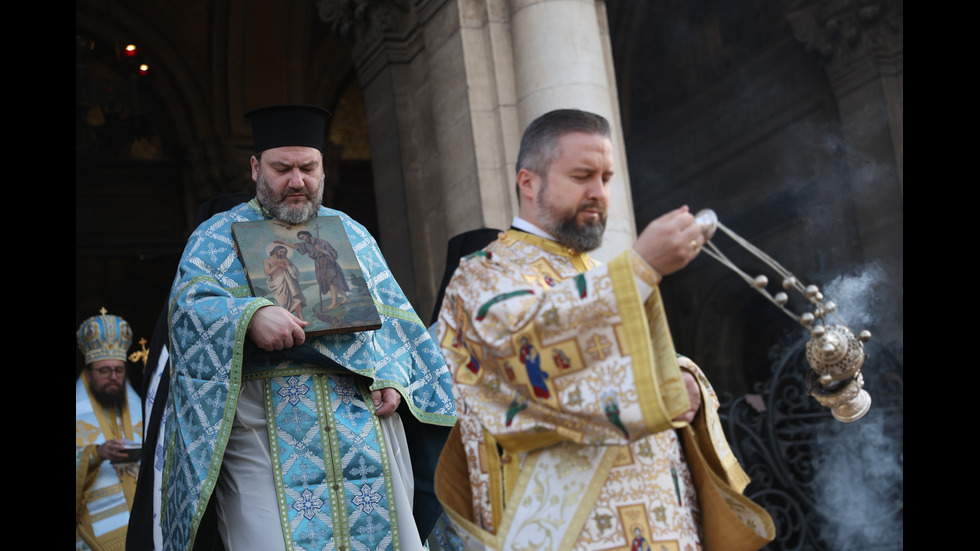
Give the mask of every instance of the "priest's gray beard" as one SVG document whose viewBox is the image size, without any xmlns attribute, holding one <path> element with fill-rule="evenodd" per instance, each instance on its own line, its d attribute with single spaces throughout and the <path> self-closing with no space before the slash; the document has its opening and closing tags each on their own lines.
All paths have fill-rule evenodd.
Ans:
<svg viewBox="0 0 980 551">
<path fill-rule="evenodd" d="M 307 199 L 306 203 L 299 205 L 291 205 L 284 203 L 286 197 L 297 191 L 291 188 L 284 189 L 280 197 L 276 197 L 272 189 L 265 180 L 260 170 L 256 183 L 256 191 L 259 202 L 266 209 L 277 219 L 292 224 L 299 224 L 307 221 L 317 213 L 322 201 L 325 176 L 321 176 L 316 192 L 312 195 L 304 189 Z"/>
<path fill-rule="evenodd" d="M 592 251 L 601 245 L 606 223 L 607 216 L 605 207 L 600 201 L 589 201 L 581 203 L 573 210 L 562 211 L 548 201 L 546 193 L 547 187 L 547 181 L 543 179 L 537 198 L 539 209 L 537 216 L 545 231 L 551 235 L 557 242 L 581 252 Z M 598 220 L 591 220 L 581 224 L 577 220 L 578 213 L 588 208 L 600 208 L 600 216 Z"/>
</svg>

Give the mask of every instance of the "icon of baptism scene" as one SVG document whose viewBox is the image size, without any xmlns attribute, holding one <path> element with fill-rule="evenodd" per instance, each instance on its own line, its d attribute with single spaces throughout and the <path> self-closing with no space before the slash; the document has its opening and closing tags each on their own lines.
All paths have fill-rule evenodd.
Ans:
<svg viewBox="0 0 980 551">
<path fill-rule="evenodd" d="M 248 280 L 253 296 L 266 298 L 310 324 L 305 327 L 306 334 L 317 335 L 372 330 L 381 327 L 380 318 L 346 233 L 339 218 L 335 216 L 314 217 L 304 224 L 292 225 L 276 220 L 233 223 L 233 233 L 240 258 L 245 266 Z"/>
</svg>

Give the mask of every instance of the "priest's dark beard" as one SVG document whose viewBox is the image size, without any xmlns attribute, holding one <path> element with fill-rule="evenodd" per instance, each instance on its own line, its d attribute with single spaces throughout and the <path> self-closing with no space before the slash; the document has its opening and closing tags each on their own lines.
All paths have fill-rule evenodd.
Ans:
<svg viewBox="0 0 980 551">
<path fill-rule="evenodd" d="M 311 196 L 307 193 L 307 204 L 298 206 L 291 206 L 284 203 L 284 198 L 296 191 L 291 189 L 284 189 L 282 196 L 276 197 L 272 189 L 265 180 L 260 170 L 256 183 L 256 191 L 259 202 L 265 208 L 277 219 L 292 224 L 299 224 L 307 221 L 317 213 L 322 201 L 325 176 L 321 176 L 316 192 Z"/>
<path fill-rule="evenodd" d="M 101 406 L 106 409 L 121 409 L 126 402 L 126 389 L 125 384 L 121 384 L 117 393 L 108 393 L 102 390 L 98 390 L 91 388 L 92 395 Z"/>
</svg>

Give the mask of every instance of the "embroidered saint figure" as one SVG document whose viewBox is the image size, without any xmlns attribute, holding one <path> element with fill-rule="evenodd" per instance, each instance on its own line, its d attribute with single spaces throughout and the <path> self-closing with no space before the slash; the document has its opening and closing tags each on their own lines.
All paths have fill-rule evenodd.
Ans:
<svg viewBox="0 0 980 551">
<path fill-rule="evenodd" d="M 587 295 L 587 282 L 584 274 L 580 274 L 575 277 L 576 284 L 579 294 L 579 298 L 585 298 Z"/>
<path fill-rule="evenodd" d="M 604 398 L 604 408 L 605 414 L 609 421 L 623 433 L 626 439 L 630 438 L 629 434 L 620 419 L 620 410 L 615 396 L 611 395 Z"/>
<path fill-rule="evenodd" d="M 676 496 L 678 501 L 678 505 L 682 505 L 682 501 L 678 478 L 677 471 L 674 465 L 671 465 L 670 471 L 672 479 L 674 484 Z"/>
<path fill-rule="evenodd" d="M 540 365 L 540 356 L 534 346 L 529 343 L 526 337 L 521 337 L 520 360 L 524 365 L 535 396 L 539 398 L 547 399 L 551 396 L 546 383 L 549 374 L 541 370 Z"/>
<path fill-rule="evenodd" d="M 510 426 L 514 417 L 515 417 L 518 412 L 527 408 L 527 399 L 522 395 L 517 395 L 509 406 L 506 415 L 506 426 Z"/>
<path fill-rule="evenodd" d="M 562 369 L 569 369 L 571 366 L 570 359 L 562 350 L 558 349 L 553 349 L 553 360 L 556 365 L 557 366 Z"/>
<path fill-rule="evenodd" d="M 506 360 L 503 365 L 504 370 L 507 377 L 510 381 L 514 381 L 516 378 L 516 376 L 512 366 Z"/>
<path fill-rule="evenodd" d="M 646 540 L 642 535 L 641 531 L 639 527 L 634 527 L 634 537 L 632 542 L 631 551 L 649 551 L 650 549 L 649 545 L 646 545 Z"/>
</svg>

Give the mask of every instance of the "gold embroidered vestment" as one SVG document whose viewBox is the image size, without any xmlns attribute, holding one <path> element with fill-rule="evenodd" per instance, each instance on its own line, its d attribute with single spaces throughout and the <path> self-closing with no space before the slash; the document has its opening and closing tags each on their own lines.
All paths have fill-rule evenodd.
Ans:
<svg viewBox="0 0 980 551">
<path fill-rule="evenodd" d="M 693 363 L 675 354 L 657 286 L 660 277 L 631 250 L 605 265 L 549 240 L 511 229 L 487 248 L 464 259 L 449 286 L 440 315 L 439 341 L 454 378 L 454 391 L 460 419 L 444 451 L 437 474 L 437 493 L 470 548 L 603 549 L 668 549 L 691 550 L 700 548 L 700 514 L 696 490 L 676 430 L 687 424 L 670 421 L 690 408 L 680 368 L 691 371 L 703 386 L 703 408 L 713 413 L 719 406 L 702 373 Z M 725 482 L 740 492 L 747 481 L 727 447 L 719 427 L 701 438 Z M 455 490 L 468 479 L 470 492 Z"/>
</svg>

